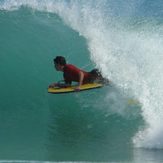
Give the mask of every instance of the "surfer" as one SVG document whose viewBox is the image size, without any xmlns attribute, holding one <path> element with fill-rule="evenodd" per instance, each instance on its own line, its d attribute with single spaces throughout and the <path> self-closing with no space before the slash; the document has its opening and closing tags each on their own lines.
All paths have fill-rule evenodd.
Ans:
<svg viewBox="0 0 163 163">
<path fill-rule="evenodd" d="M 97 69 L 93 69 L 92 71 L 88 72 L 85 71 L 80 69 L 75 66 L 71 64 L 67 64 L 66 61 L 66 59 L 62 56 L 57 56 L 57 57 L 53 59 L 54 65 L 56 70 L 59 71 L 63 72 L 64 82 L 53 83 L 49 85 L 49 88 L 54 87 L 66 87 L 70 86 L 72 82 L 78 82 L 78 84 L 76 88 L 75 89 L 76 91 L 80 91 L 80 86 L 83 84 L 97 82 L 106 82 L 102 76 L 99 70 Z"/>
</svg>

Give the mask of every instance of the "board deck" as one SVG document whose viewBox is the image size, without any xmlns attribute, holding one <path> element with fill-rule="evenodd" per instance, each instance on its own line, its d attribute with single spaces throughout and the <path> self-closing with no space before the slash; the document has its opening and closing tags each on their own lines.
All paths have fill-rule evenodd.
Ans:
<svg viewBox="0 0 163 163">
<path fill-rule="evenodd" d="M 59 94 L 63 93 L 67 93 L 76 92 L 75 89 L 77 86 L 73 86 L 75 85 L 69 87 L 63 88 L 56 87 L 52 88 L 48 88 L 48 93 Z M 84 84 L 80 86 L 80 91 L 85 91 L 86 90 L 99 88 L 103 87 L 103 84 L 97 83 L 91 83 L 87 84 Z"/>
</svg>

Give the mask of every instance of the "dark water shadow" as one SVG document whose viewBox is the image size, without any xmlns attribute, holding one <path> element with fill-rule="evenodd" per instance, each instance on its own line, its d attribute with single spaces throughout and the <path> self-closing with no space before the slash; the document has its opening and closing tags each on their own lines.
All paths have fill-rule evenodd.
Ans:
<svg viewBox="0 0 163 163">
<path fill-rule="evenodd" d="M 114 104 L 114 100 L 107 97 L 107 103 L 105 97 L 106 97 L 108 90 L 102 89 L 73 94 L 51 95 L 49 97 L 49 101 L 51 116 L 49 124 L 49 142 L 47 145 L 49 160 L 62 161 L 128 161 L 133 159 L 133 151 L 132 138 L 135 134 L 142 123 L 142 119 L 138 111 L 133 114 L 127 113 L 129 109 L 138 109 L 138 106 L 127 106 L 126 116 L 117 112 L 113 112 L 113 107 L 120 107 L 121 105 Z M 106 88 L 111 92 L 113 88 Z"/>
</svg>

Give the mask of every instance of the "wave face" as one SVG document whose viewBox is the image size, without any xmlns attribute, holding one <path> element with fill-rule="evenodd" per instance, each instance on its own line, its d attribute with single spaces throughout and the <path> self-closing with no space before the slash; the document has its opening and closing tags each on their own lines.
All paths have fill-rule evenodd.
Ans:
<svg viewBox="0 0 163 163">
<path fill-rule="evenodd" d="M 103 159 L 114 158 L 116 154 L 108 146 L 115 146 L 116 151 L 121 146 L 120 154 L 123 150 L 122 146 L 126 146 L 129 152 L 133 142 L 134 147 L 140 147 L 150 149 L 163 149 L 163 129 L 162 125 L 163 121 L 163 93 L 162 89 L 163 81 L 162 73 L 163 67 L 162 63 L 163 57 L 162 53 L 163 49 L 163 5 L 161 0 L 152 1 L 142 0 L 119 1 L 109 0 L 97 1 L 99 0 L 82 1 L 82 2 L 70 0 L 65 1 L 39 0 L 0 0 L 0 6 L 1 32 L 0 45 L 2 61 L 0 61 L 2 69 L 1 68 L 2 80 L 1 89 L 3 93 L 3 100 L 2 105 L 7 111 L 2 111 L 2 115 L 10 116 L 11 108 L 15 108 L 16 113 L 12 116 L 13 120 L 16 115 L 21 116 L 20 111 L 23 107 L 23 118 L 29 107 L 32 113 L 36 113 L 35 109 L 39 107 L 42 111 L 38 115 L 46 119 L 42 124 L 46 133 L 49 114 L 43 108 L 50 108 L 51 118 L 50 123 L 56 125 L 49 125 L 49 129 L 50 143 L 46 142 L 50 151 L 56 151 L 56 156 L 53 152 L 49 157 L 53 159 L 60 160 L 61 156 L 58 153 L 64 153 L 64 157 L 72 161 L 71 152 L 81 153 L 82 156 L 76 155 L 76 160 L 81 160 L 85 155 L 85 160 L 92 160 L 91 154 L 98 155 L 103 148 L 102 155 L 95 157 L 96 161 Z M 59 53 L 65 55 L 69 62 L 78 63 L 78 66 L 86 68 L 93 68 L 94 65 L 99 68 L 105 77 L 110 79 L 114 84 L 105 90 L 100 90 L 102 95 L 91 93 L 79 95 L 60 97 L 55 98 L 42 93 L 43 88 L 48 85 L 50 80 L 58 80 L 62 77 L 58 73 L 54 79 L 52 78 L 53 71 L 50 64 L 53 57 Z M 130 97 L 138 100 L 141 106 L 129 106 L 128 98 Z M 10 97 L 3 86 L 7 86 L 10 91 Z M 18 125 L 21 119 L 14 121 L 13 126 Z M 61 108 L 60 104 L 63 100 L 67 102 Z M 91 150 L 100 146 L 94 153 L 91 153 Z M 26 86 L 26 93 L 24 96 L 24 83 Z M 31 96 L 31 87 L 35 88 Z M 29 114 L 29 119 L 35 118 Z M 45 139 L 45 134 L 39 139 Z M 6 126 L 1 126 L 5 129 L 8 124 L 6 121 Z M 8 97 L 12 100 L 8 104 Z M 87 149 L 84 155 L 85 146 Z M 10 72 L 10 76 L 5 75 Z M 65 128 L 69 124 L 70 128 Z M 70 152 L 66 154 L 68 148 Z M 106 152 L 110 150 L 110 155 Z M 39 129 L 37 133 L 42 132 Z M 119 136 L 120 132 L 123 138 Z M 79 120 L 81 115 L 82 121 Z M 82 144 L 78 145 L 81 140 Z M 29 132 L 33 132 L 30 128 Z M 122 157 L 120 160 L 126 159 Z M 11 83 L 11 78 L 14 86 Z"/>
</svg>

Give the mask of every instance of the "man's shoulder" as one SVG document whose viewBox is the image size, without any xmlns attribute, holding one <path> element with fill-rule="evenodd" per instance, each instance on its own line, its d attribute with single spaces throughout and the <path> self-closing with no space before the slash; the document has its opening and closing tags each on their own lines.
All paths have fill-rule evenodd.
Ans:
<svg viewBox="0 0 163 163">
<path fill-rule="evenodd" d="M 68 69 L 78 69 L 75 65 L 71 64 L 66 64 L 65 68 L 66 67 Z"/>
<path fill-rule="evenodd" d="M 75 65 L 71 64 L 66 64 L 65 67 L 73 67 Z"/>
<path fill-rule="evenodd" d="M 74 65 L 72 64 L 66 64 L 64 71 L 65 72 L 72 72 L 77 73 L 75 72 L 80 72 L 81 70 Z"/>
</svg>

